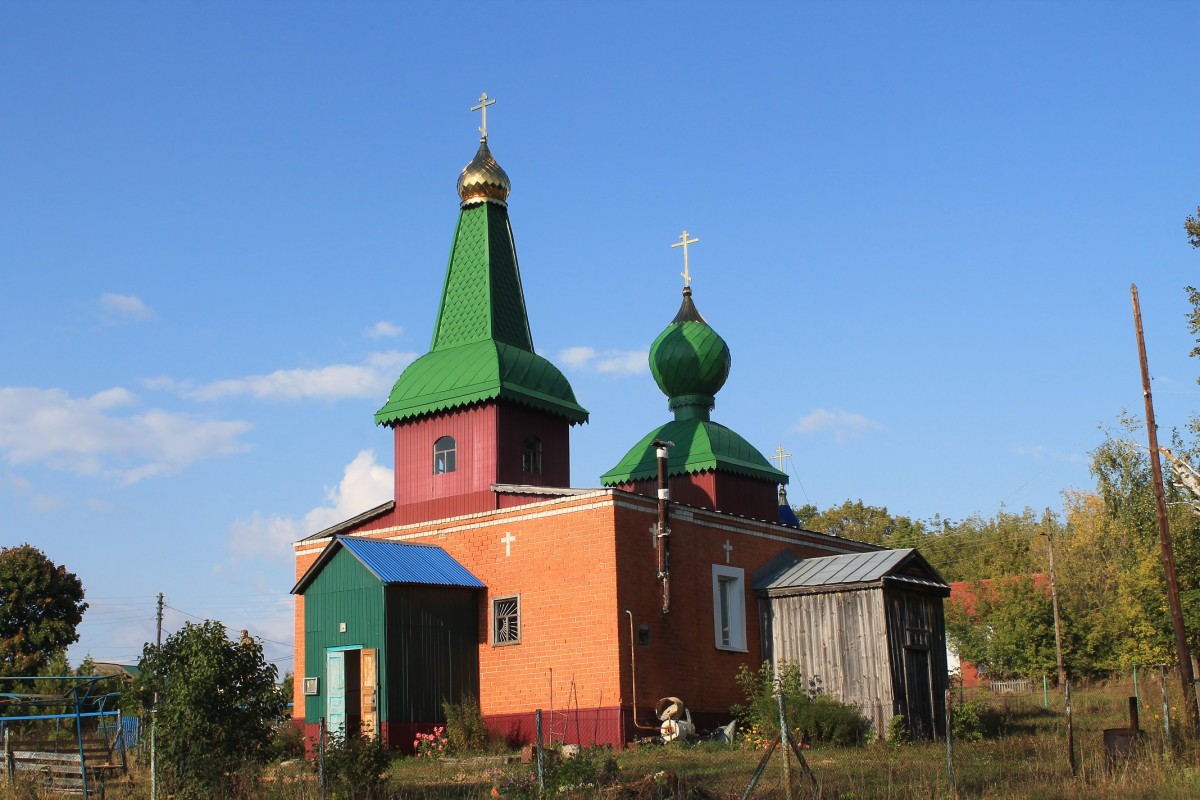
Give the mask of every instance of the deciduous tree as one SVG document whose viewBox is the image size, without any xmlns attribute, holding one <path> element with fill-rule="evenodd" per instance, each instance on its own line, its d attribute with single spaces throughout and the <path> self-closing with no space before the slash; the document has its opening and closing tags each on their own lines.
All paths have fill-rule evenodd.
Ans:
<svg viewBox="0 0 1200 800">
<path fill-rule="evenodd" d="M 81 580 L 63 566 L 56 565 L 41 551 L 29 544 L 0 548 L 0 676 L 36 675 L 54 656 L 63 654 L 68 646 L 78 640 L 77 628 L 87 607 Z"/>
<path fill-rule="evenodd" d="M 276 719 L 283 713 L 287 700 L 276 686 L 277 668 L 265 660 L 260 641 L 244 635 L 239 642 L 230 641 L 221 622 L 209 621 L 187 625 L 164 641 L 161 651 L 147 643 L 140 664 L 142 673 L 135 688 L 144 704 L 156 690 L 160 699 L 156 708 L 157 738 L 164 778 L 182 798 L 215 796 L 227 787 L 231 776 L 245 764 L 264 760 L 268 754 Z"/>
</svg>

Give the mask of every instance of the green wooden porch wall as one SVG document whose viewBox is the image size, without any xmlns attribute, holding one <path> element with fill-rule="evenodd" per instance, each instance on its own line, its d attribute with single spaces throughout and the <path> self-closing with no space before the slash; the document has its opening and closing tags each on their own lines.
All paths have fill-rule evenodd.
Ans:
<svg viewBox="0 0 1200 800">
<path fill-rule="evenodd" d="M 387 675 L 388 663 L 384 621 L 384 585 L 349 552 L 343 548 L 334 555 L 304 592 L 305 602 L 305 653 L 304 676 L 320 676 L 320 695 L 305 697 L 305 720 L 315 724 L 325 713 L 325 694 L 326 690 L 325 661 L 327 648 L 359 646 L 378 649 L 378 668 L 380 676 Z M 388 720 L 387 696 L 380 696 L 379 721 Z M 339 632 L 341 622 L 347 623 L 345 633 Z"/>
</svg>

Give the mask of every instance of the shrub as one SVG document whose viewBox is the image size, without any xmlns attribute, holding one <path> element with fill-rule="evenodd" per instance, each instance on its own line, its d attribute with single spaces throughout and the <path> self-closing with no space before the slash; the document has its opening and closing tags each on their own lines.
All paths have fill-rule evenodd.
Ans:
<svg viewBox="0 0 1200 800">
<path fill-rule="evenodd" d="M 324 759 L 324 772 L 326 786 L 333 800 L 372 800 L 385 796 L 385 774 L 389 765 L 390 758 L 379 741 L 356 736 L 342 737 L 333 735 L 327 744 Z"/>
<path fill-rule="evenodd" d="M 580 749 L 576 756 L 569 758 L 551 759 L 546 768 L 546 788 L 548 793 L 552 791 L 563 792 L 609 786 L 616 782 L 620 770 L 610 747 L 595 746 Z"/>
<path fill-rule="evenodd" d="M 303 729 L 291 720 L 284 720 L 275 727 L 270 749 L 272 760 L 281 761 L 290 759 L 301 758 L 305 755 L 305 741 Z"/>
<path fill-rule="evenodd" d="M 968 742 L 982 741 L 984 737 L 983 717 L 989 709 L 988 704 L 981 700 L 970 700 L 952 708 L 951 713 L 951 729 L 953 738 L 959 741 Z"/>
<path fill-rule="evenodd" d="M 453 752 L 460 753 L 484 750 L 488 741 L 488 733 L 482 717 L 477 699 L 472 695 L 467 694 L 458 705 L 443 700 L 442 707 L 446 719 L 445 732 L 448 741 L 449 749 Z"/>
<path fill-rule="evenodd" d="M 859 744 L 871 725 L 855 706 L 843 703 L 825 695 L 819 676 L 806 678 L 795 664 L 783 663 L 779 670 L 779 682 L 782 688 L 787 725 L 791 731 L 800 731 L 799 739 L 827 742 L 840 745 Z M 735 705 L 730 710 L 744 728 L 753 728 L 772 738 L 779 730 L 779 713 L 775 690 L 775 674 L 770 662 L 764 662 L 758 671 L 752 671 L 742 665 L 735 678 L 748 699 L 746 705 Z"/>
<path fill-rule="evenodd" d="M 901 746 L 911 742 L 910 732 L 906 718 L 902 714 L 897 714 L 890 718 L 887 724 L 886 731 L 886 740 L 889 745 L 896 746 Z"/>
</svg>

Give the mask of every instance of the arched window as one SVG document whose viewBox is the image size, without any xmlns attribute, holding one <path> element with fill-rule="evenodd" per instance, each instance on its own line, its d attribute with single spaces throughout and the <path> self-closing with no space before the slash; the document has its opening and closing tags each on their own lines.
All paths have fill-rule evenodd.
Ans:
<svg viewBox="0 0 1200 800">
<path fill-rule="evenodd" d="M 529 436 L 524 443 L 522 458 L 522 472 L 532 474 L 542 474 L 543 470 L 542 457 L 542 441 L 536 436 Z"/>
<path fill-rule="evenodd" d="M 443 436 L 435 441 L 433 451 L 433 474 L 447 473 L 456 471 L 456 447 L 455 440 L 449 436 Z"/>
</svg>

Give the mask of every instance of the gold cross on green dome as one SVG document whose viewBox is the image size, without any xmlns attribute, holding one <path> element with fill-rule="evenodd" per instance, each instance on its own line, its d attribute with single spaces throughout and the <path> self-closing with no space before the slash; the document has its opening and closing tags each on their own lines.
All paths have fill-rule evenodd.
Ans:
<svg viewBox="0 0 1200 800">
<path fill-rule="evenodd" d="M 685 288 L 690 288 L 690 282 L 692 278 L 690 274 L 688 260 L 688 252 L 687 248 L 689 244 L 698 243 L 698 238 L 688 238 L 689 235 L 685 228 L 679 238 L 681 241 L 671 245 L 672 248 L 683 247 L 684 265 L 684 269 L 681 274 L 685 281 Z"/>
</svg>

